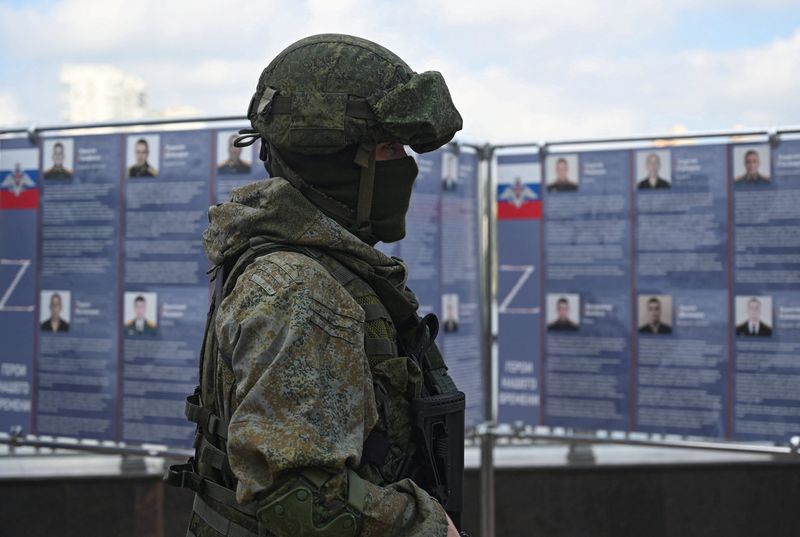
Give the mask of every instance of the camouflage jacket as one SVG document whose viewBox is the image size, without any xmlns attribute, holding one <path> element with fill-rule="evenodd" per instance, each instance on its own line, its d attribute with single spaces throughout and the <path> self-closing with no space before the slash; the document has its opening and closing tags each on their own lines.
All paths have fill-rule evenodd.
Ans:
<svg viewBox="0 0 800 537">
<path fill-rule="evenodd" d="M 257 258 L 241 276 L 217 312 L 216 333 L 220 352 L 232 358 L 233 378 L 220 378 L 224 393 L 216 393 L 223 415 L 229 419 L 227 450 L 231 468 L 237 479 L 236 501 L 245 504 L 255 500 L 258 494 L 270 488 L 282 472 L 318 467 L 344 475 L 347 467 L 358 469 L 365 439 L 379 420 L 370 365 L 364 349 L 364 311 L 316 260 L 297 252 L 279 251 Z M 355 237 L 316 208 L 284 179 L 278 178 L 248 184 L 233 191 L 231 201 L 209 208 L 210 225 L 203 237 L 209 259 L 216 264 L 243 247 L 251 237 L 263 237 L 270 241 L 320 248 L 344 254 L 360 261 L 349 269 L 375 271 L 405 293 L 406 267 Z M 448 528 L 444 509 L 409 478 L 395 483 L 382 483 L 374 476 L 358 470 L 368 482 L 361 534 L 365 536 L 445 536 Z M 391 382 L 411 397 L 421 379 L 414 373 L 395 370 Z M 217 371 L 223 377 L 231 374 Z"/>
</svg>

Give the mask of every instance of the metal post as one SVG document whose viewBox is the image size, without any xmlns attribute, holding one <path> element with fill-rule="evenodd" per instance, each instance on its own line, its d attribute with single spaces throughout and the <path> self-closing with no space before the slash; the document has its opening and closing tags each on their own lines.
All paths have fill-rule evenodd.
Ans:
<svg viewBox="0 0 800 537">
<path fill-rule="evenodd" d="M 481 446 L 480 498 L 481 502 L 481 537 L 495 537 L 495 486 L 494 463 L 494 443 L 493 430 L 495 419 L 495 407 L 493 399 L 494 387 L 493 349 L 495 343 L 493 325 L 493 298 L 495 294 L 495 229 L 493 215 L 492 161 L 494 149 L 488 144 L 480 148 L 480 176 L 483 188 L 482 211 L 482 251 L 483 297 L 484 301 L 483 312 L 484 343 L 483 347 L 484 383 L 484 415 L 487 423 L 482 427 Z"/>
<path fill-rule="evenodd" d="M 120 473 L 124 475 L 144 475 L 147 471 L 147 466 L 144 457 L 135 455 L 124 454 L 121 458 L 120 463 Z"/>
<path fill-rule="evenodd" d="M 483 433 L 481 437 L 481 485 L 480 489 L 481 509 L 481 537 L 495 537 L 495 484 L 493 451 L 494 447 L 493 427 L 490 424 Z"/>
<path fill-rule="evenodd" d="M 570 442 L 566 461 L 568 465 L 578 466 L 593 465 L 596 461 L 591 443 L 574 442 Z M 572 432 L 577 435 L 583 434 L 588 435 L 594 434 L 592 430 L 578 429 Z"/>
</svg>

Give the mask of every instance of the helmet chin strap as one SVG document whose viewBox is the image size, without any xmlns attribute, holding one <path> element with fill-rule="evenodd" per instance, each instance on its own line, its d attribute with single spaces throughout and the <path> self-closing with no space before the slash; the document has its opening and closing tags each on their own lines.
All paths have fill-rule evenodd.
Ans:
<svg viewBox="0 0 800 537">
<path fill-rule="evenodd" d="M 292 168 L 288 164 L 278 151 L 274 147 L 270 147 L 269 151 L 272 161 L 280 167 L 281 176 L 288 181 L 295 188 L 301 192 L 308 200 L 319 208 L 327 215 L 335 220 L 348 229 L 353 231 L 354 223 L 354 211 L 344 204 L 318 190 L 303 180 L 301 176 Z"/>
<path fill-rule="evenodd" d="M 372 229 L 371 214 L 375 177 L 376 147 L 374 143 L 361 142 L 353 162 L 361 168 L 356 211 L 356 234 L 360 239 L 369 244 L 373 245 L 378 242 L 378 238 L 374 236 Z"/>
<path fill-rule="evenodd" d="M 281 175 L 306 197 L 309 201 L 321 209 L 324 213 L 338 222 L 364 242 L 371 245 L 376 244 L 379 240 L 372 231 L 371 214 L 375 175 L 375 145 L 371 143 L 362 143 L 358 148 L 354 161 L 360 168 L 360 176 L 356 211 L 318 190 L 303 180 L 301 176 L 291 168 L 275 147 L 268 147 L 269 158 L 280 167 Z M 265 147 L 267 141 L 263 141 Z"/>
<path fill-rule="evenodd" d="M 359 187 L 354 221 L 352 209 L 316 189 L 304 181 L 300 175 L 291 168 L 275 147 L 271 146 L 262 137 L 261 157 L 268 172 L 272 175 L 272 162 L 278 164 L 284 177 L 310 201 L 349 230 L 366 243 L 374 246 L 379 240 L 372 231 L 371 214 L 375 180 L 376 158 L 376 144 L 372 142 L 362 142 L 357 150 L 354 162 L 360 169 Z M 249 146 L 260 137 L 256 129 L 242 129 L 234 143 L 238 147 Z"/>
</svg>

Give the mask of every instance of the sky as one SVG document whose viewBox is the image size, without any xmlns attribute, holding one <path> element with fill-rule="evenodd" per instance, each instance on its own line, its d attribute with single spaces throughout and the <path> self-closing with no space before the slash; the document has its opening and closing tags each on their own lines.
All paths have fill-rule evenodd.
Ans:
<svg viewBox="0 0 800 537">
<path fill-rule="evenodd" d="M 151 109 L 186 108 L 204 116 L 244 114 L 262 68 L 289 43 L 315 33 L 348 33 L 375 41 L 398 53 L 415 71 L 436 70 L 443 74 L 465 122 L 458 140 L 475 143 L 533 142 L 547 140 L 752 127 L 800 125 L 800 0 L 602 0 L 516 1 L 504 0 L 305 0 L 167 0 L 0 0 L 0 125 L 61 124 L 62 96 L 58 76 L 62 64 L 87 63 L 112 64 L 145 80 Z"/>
</svg>

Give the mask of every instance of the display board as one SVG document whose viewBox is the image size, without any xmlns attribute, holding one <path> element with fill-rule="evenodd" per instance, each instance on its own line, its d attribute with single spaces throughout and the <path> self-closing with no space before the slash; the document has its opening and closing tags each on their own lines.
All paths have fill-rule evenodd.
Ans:
<svg viewBox="0 0 800 537">
<path fill-rule="evenodd" d="M 256 145 L 241 149 L 232 145 L 235 128 L 178 131 L 167 130 L 72 136 L 45 136 L 34 145 L 25 138 L 0 139 L 0 342 L 0 431 L 18 427 L 25 433 L 110 441 L 190 447 L 195 427 L 183 416 L 184 400 L 197 384 L 199 351 L 209 304 L 208 264 L 200 237 L 206 226 L 208 206 L 227 199 L 232 188 L 267 177 Z M 467 394 L 469 423 L 483 421 L 483 406 L 480 275 L 478 268 L 478 160 L 476 154 L 452 147 L 418 157 L 420 172 L 412 198 L 407 239 L 390 247 L 404 257 L 410 268 L 409 286 L 419 292 L 422 314 L 435 311 L 443 321 L 440 342 L 454 377 Z"/>
<path fill-rule="evenodd" d="M 800 257 L 797 252 L 800 247 L 800 141 L 786 141 L 774 148 L 764 144 L 732 146 L 729 151 L 729 175 L 733 201 L 732 207 L 731 248 L 733 252 L 730 337 L 732 341 L 734 377 L 731 428 L 735 437 L 744 439 L 785 438 L 800 431 Z"/>
<path fill-rule="evenodd" d="M 542 207 L 541 166 L 538 154 L 498 155 L 495 173 L 497 180 L 496 194 L 497 242 L 497 303 L 499 363 L 497 369 L 497 403 L 499 420 L 510 423 L 536 423 L 540 422 L 540 395 L 542 340 L 541 280 L 542 276 L 541 255 Z"/>
<path fill-rule="evenodd" d="M 800 432 L 800 233 L 800 140 L 786 139 L 769 143 L 753 138 L 732 143 L 689 143 L 569 150 L 570 145 L 496 151 L 492 166 L 496 236 L 489 239 L 497 255 L 496 296 L 482 298 L 479 155 L 472 149 L 454 145 L 416 157 L 420 173 L 414 186 L 404 241 L 377 247 L 404 260 L 410 267 L 408 285 L 419 297 L 421 314 L 436 313 L 440 319 L 440 344 L 456 382 L 467 395 L 467 425 L 476 425 L 485 420 L 485 303 L 495 303 L 498 349 L 494 390 L 498 422 L 782 443 Z M 26 138 L 0 138 L 0 386 L 0 429 L 137 444 L 189 445 L 194 427 L 183 418 L 183 399 L 196 383 L 198 354 L 208 303 L 207 262 L 200 241 L 209 205 L 225 200 L 234 187 L 265 178 L 258 145 L 237 149 L 232 143 L 235 128 L 132 131 L 49 135 L 33 143 Z"/>
<path fill-rule="evenodd" d="M 449 371 L 458 386 L 467 396 L 466 422 L 470 427 L 484 420 L 483 339 L 483 303 L 481 299 L 480 272 L 478 155 L 472 150 L 448 146 L 438 151 L 415 156 L 420 171 L 414 185 L 406 223 L 406 237 L 401 242 L 377 245 L 380 250 L 405 260 L 409 267 L 408 285 L 415 293 L 420 303 L 419 314 L 435 313 L 440 320 L 439 345 L 447 361 Z"/>
<path fill-rule="evenodd" d="M 784 442 L 800 432 L 798 384 L 800 375 L 800 273 L 797 227 L 800 209 L 800 141 L 784 141 L 778 144 L 699 144 L 574 152 L 550 151 L 539 164 L 539 151 L 496 156 L 498 235 L 498 419 L 502 422 L 601 430 L 632 431 L 705 437 Z"/>
<path fill-rule="evenodd" d="M 39 219 L 38 207 L 40 195 L 39 150 L 25 139 L 0 140 L 0 235 L 0 304 L 0 350 L 0 430 L 7 431 L 15 427 L 29 428 L 33 414 L 33 379 L 38 327 L 36 297 L 37 293 L 38 251 L 37 234 Z"/>
</svg>

